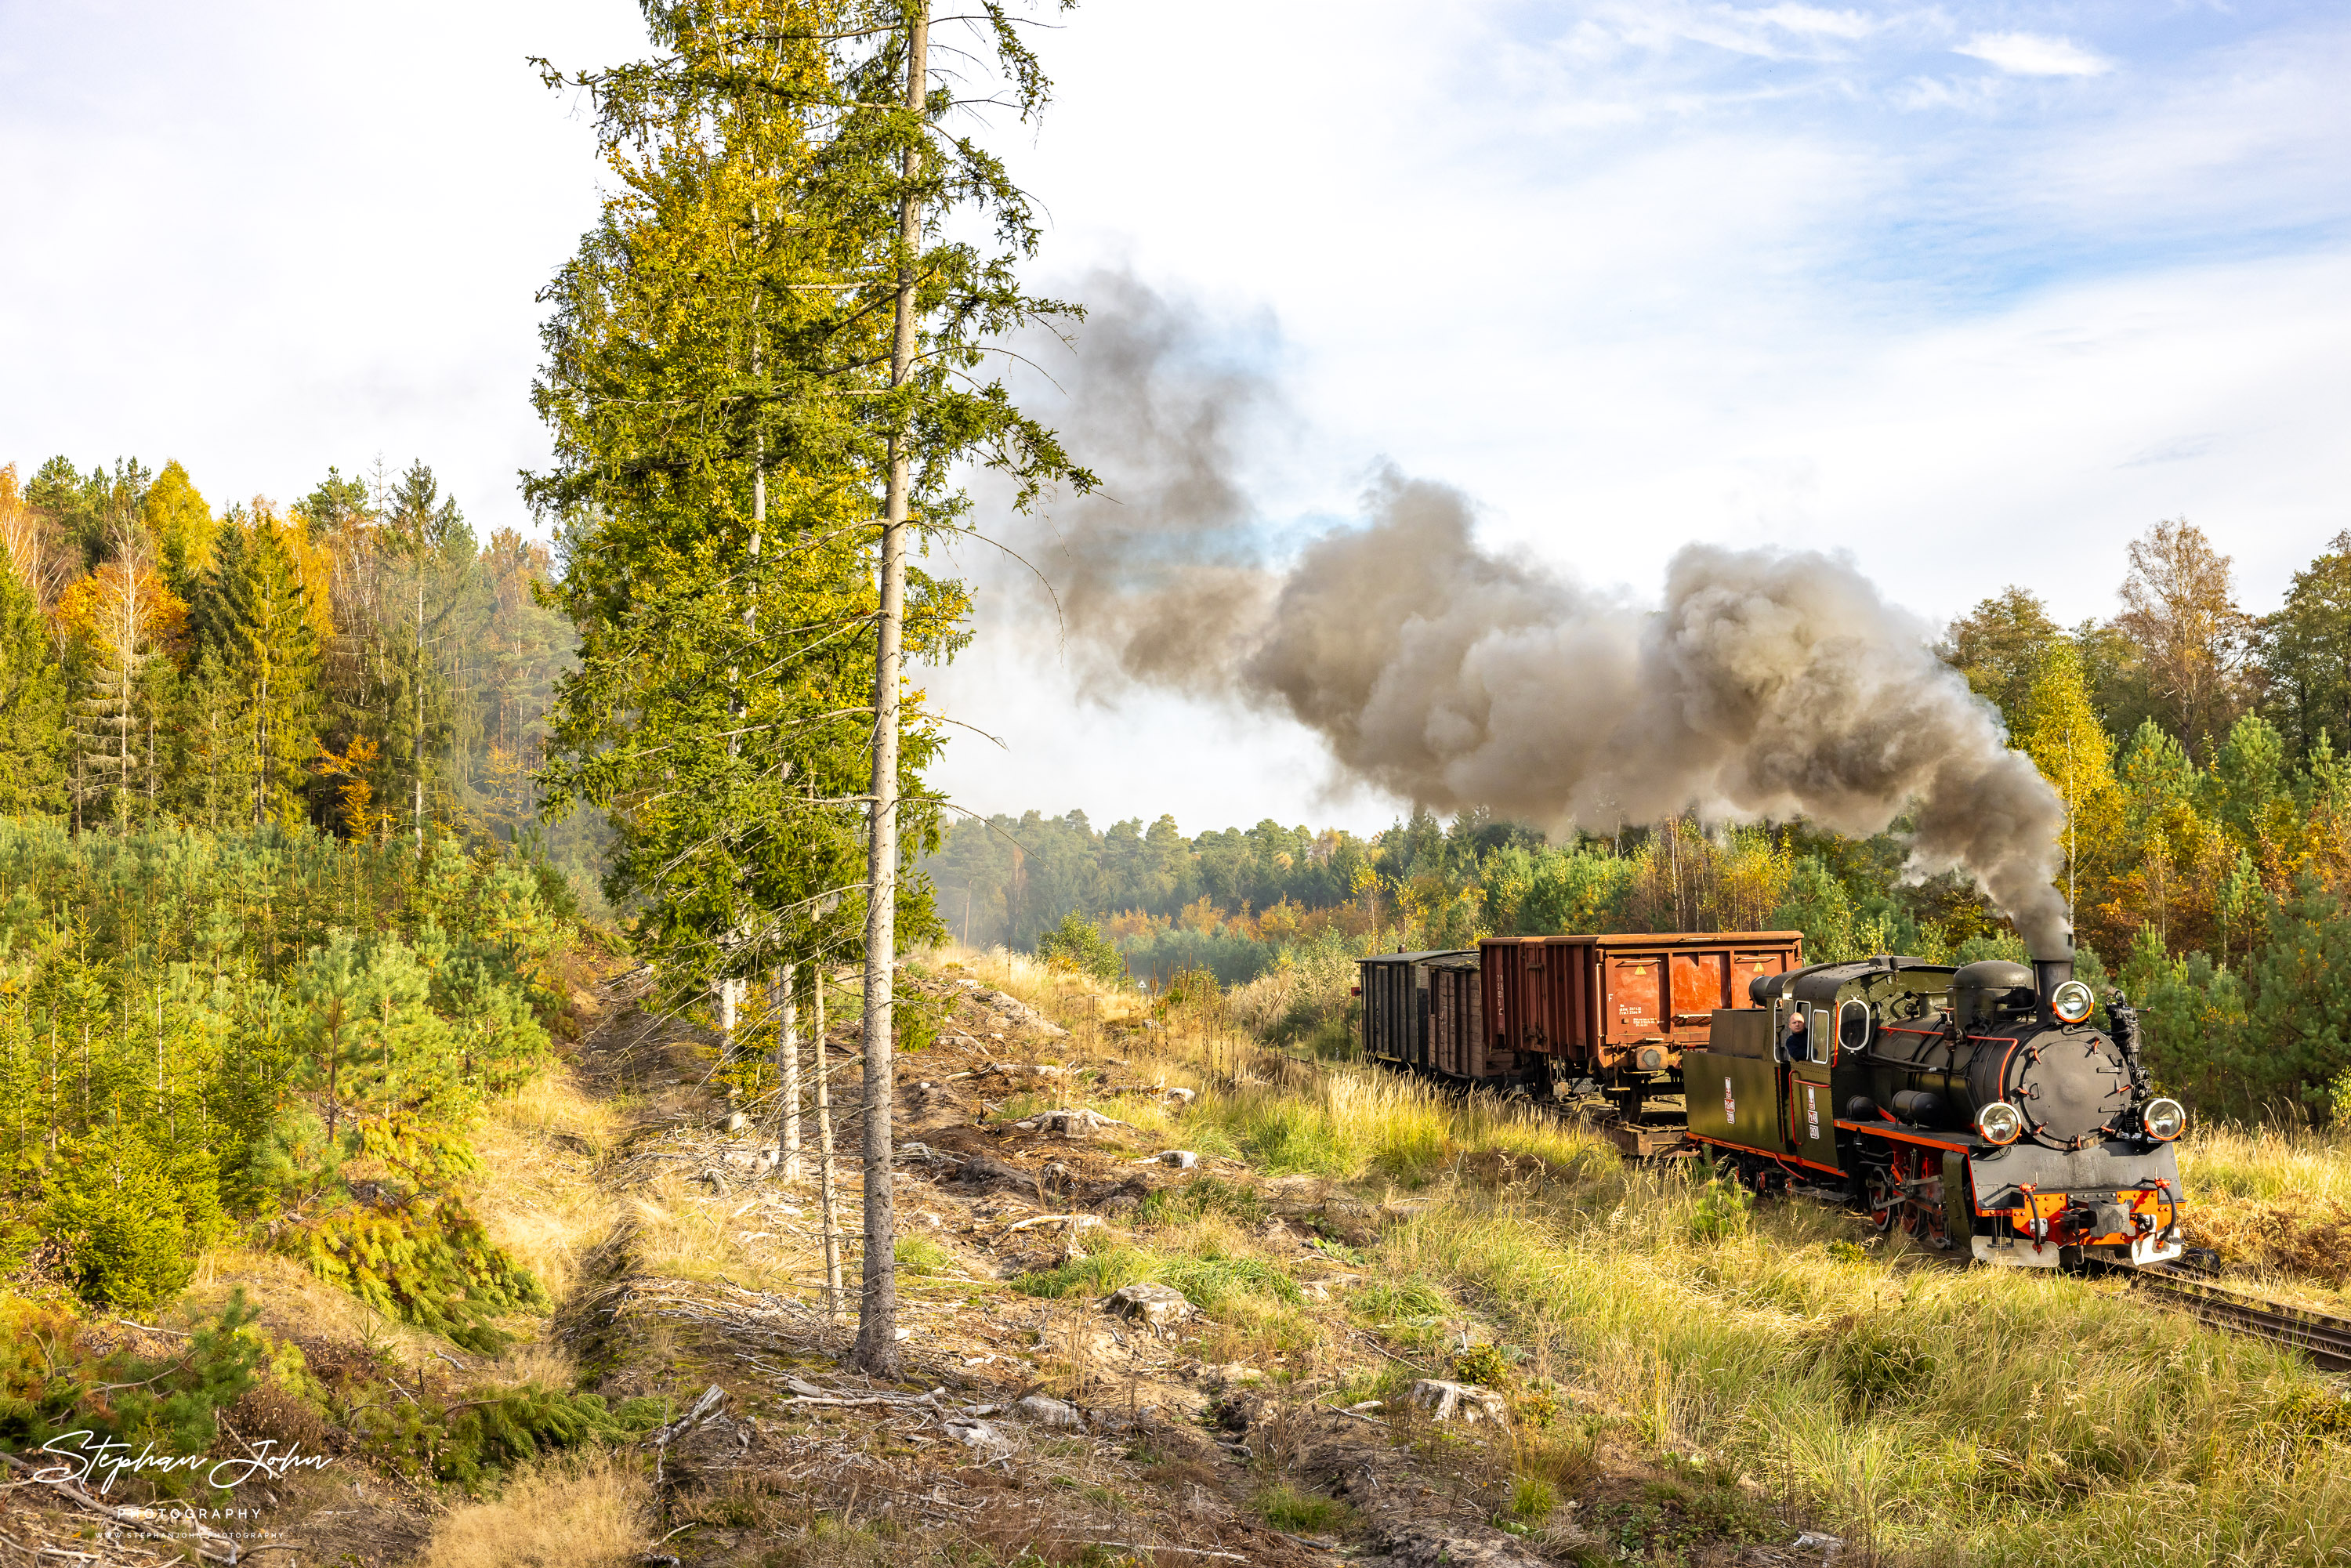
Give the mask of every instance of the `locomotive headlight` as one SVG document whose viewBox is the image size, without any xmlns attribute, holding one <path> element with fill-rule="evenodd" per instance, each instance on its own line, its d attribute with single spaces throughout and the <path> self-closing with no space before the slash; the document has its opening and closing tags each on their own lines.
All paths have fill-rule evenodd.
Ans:
<svg viewBox="0 0 2351 1568">
<path fill-rule="evenodd" d="M 2150 1101 L 2141 1111 L 2142 1124 L 2148 1137 L 2159 1141 L 2168 1141 L 2178 1138 L 2185 1128 L 2187 1118 L 2185 1108 L 2177 1101 L 2165 1097 Z"/>
<path fill-rule="evenodd" d="M 2090 987 L 2080 980 L 2067 980 L 2056 987 L 2051 997 L 2052 1010 L 2058 1019 L 2067 1024 L 2079 1024 L 2089 1018 L 2095 1007 L 2095 998 Z"/>
<path fill-rule="evenodd" d="M 2014 1105 L 2004 1100 L 1988 1103 L 1979 1111 L 1976 1119 L 1977 1131 L 1989 1142 L 2003 1145 L 2012 1143 L 2021 1135 L 2024 1126 L 2023 1113 Z"/>
</svg>

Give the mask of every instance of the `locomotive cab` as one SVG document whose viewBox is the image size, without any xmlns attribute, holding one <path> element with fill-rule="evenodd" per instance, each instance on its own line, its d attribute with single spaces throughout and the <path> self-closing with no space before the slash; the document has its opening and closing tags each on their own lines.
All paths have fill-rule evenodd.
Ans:
<svg viewBox="0 0 2351 1568">
<path fill-rule="evenodd" d="M 1685 1060 L 1690 1133 L 1760 1186 L 1844 1185 L 1883 1231 L 1896 1226 L 1938 1248 L 1965 1244 L 1980 1261 L 2041 1267 L 2096 1258 L 2141 1266 L 2179 1257 L 2179 1179 L 2173 1144 L 2186 1120 L 2177 1103 L 2154 1094 L 2137 1056 L 2135 1016 L 2116 992 L 2111 1033 L 2092 1027 L 2095 998 L 2071 973 L 2070 955 L 2030 967 L 1996 959 L 1954 967 L 1895 955 L 1757 978 L 1751 1012 L 1717 1015 L 1708 1047 Z"/>
</svg>

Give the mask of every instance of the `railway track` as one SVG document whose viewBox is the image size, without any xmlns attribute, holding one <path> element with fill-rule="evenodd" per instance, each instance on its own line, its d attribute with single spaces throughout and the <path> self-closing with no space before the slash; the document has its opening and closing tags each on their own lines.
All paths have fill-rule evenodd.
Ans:
<svg viewBox="0 0 2351 1568">
<path fill-rule="evenodd" d="M 2303 1349 L 2319 1367 L 2331 1371 L 2351 1371 L 2351 1321 L 2274 1301 L 2168 1270 L 2144 1270 L 2128 1275 L 2137 1290 L 2219 1328 Z"/>
<path fill-rule="evenodd" d="M 2140 1291 L 2170 1307 L 2190 1313 L 2213 1327 L 2302 1349 L 2322 1370 L 2351 1372 L 2351 1320 L 2292 1306 L 2213 1282 L 2192 1266 L 2173 1265 L 2137 1270 L 2119 1270 Z M 1651 1155 L 1679 1144 L 1672 1152 L 1686 1153 L 1692 1147 L 1658 1128 L 1657 1149 L 1648 1148 L 1650 1127 L 1631 1128 L 1614 1119 L 1614 1109 L 1604 1101 L 1587 1100 L 1536 1100 L 1530 1102 L 1548 1114 L 1598 1128 L 1628 1155 Z M 1475 1091 L 1427 1078 L 1456 1096 L 1465 1098 Z M 1834 1202 L 1834 1195 L 1823 1191 L 1805 1195 Z"/>
</svg>

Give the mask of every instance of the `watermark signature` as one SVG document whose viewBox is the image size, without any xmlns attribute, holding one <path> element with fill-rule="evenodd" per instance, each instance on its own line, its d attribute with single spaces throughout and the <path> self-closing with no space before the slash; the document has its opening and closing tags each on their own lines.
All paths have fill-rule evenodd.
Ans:
<svg viewBox="0 0 2351 1568">
<path fill-rule="evenodd" d="M 272 1438 L 247 1445 L 247 1455 L 226 1458 L 155 1453 L 152 1441 L 134 1455 L 128 1444 L 85 1429 L 53 1437 L 36 1452 L 57 1461 L 34 1470 L 29 1479 L 54 1485 L 68 1482 L 91 1487 L 99 1496 L 107 1495 L 115 1482 L 128 1476 L 201 1475 L 209 1487 L 229 1490 L 253 1479 L 279 1480 L 298 1470 L 320 1470 L 333 1462 L 333 1456 L 301 1453 L 298 1444 L 279 1448 Z"/>
</svg>

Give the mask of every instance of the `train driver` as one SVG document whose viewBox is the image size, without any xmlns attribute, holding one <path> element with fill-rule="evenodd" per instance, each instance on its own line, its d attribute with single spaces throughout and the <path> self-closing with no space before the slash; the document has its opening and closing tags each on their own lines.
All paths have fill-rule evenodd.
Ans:
<svg viewBox="0 0 2351 1568">
<path fill-rule="evenodd" d="M 1809 1060 L 1806 1014 L 1808 1009 L 1800 1005 L 1791 1009 L 1785 1038 L 1785 1057 L 1792 1061 L 1802 1061 Z"/>
</svg>

